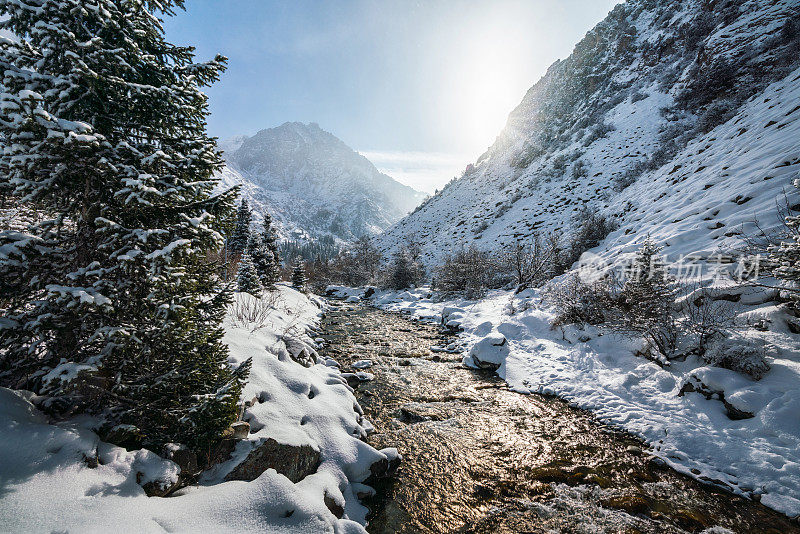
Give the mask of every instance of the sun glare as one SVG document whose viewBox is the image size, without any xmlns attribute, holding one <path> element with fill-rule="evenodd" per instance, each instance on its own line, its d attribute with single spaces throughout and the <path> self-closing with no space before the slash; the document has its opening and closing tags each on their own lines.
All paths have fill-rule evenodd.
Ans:
<svg viewBox="0 0 800 534">
<path fill-rule="evenodd" d="M 448 73 L 447 97 L 458 122 L 459 135 L 469 150 L 482 151 L 490 145 L 505 126 L 509 114 L 520 101 L 530 83 L 523 69 L 519 68 L 520 62 L 529 60 L 527 51 L 520 50 L 519 41 L 515 39 L 515 31 L 502 24 L 493 24 L 483 31 L 466 33 L 461 44 L 456 51 Z"/>
</svg>

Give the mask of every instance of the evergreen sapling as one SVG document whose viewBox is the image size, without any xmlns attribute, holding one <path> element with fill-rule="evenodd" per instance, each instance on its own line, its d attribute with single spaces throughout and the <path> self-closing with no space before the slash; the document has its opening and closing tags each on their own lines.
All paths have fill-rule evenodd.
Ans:
<svg viewBox="0 0 800 534">
<path fill-rule="evenodd" d="M 242 198 L 237 214 L 236 222 L 233 233 L 228 241 L 228 247 L 231 252 L 236 253 L 243 252 L 247 247 L 250 234 L 250 226 L 252 217 L 252 213 L 250 209 L 246 198 Z"/>
<path fill-rule="evenodd" d="M 241 257 L 239 263 L 237 275 L 237 281 L 239 292 L 246 292 L 256 297 L 261 297 L 262 287 L 255 267 L 249 254 L 250 253 L 244 252 Z"/>
<path fill-rule="evenodd" d="M 299 291 L 305 291 L 307 280 L 304 264 L 302 260 L 298 260 L 295 265 L 292 272 L 291 279 L 291 286 Z"/>
</svg>

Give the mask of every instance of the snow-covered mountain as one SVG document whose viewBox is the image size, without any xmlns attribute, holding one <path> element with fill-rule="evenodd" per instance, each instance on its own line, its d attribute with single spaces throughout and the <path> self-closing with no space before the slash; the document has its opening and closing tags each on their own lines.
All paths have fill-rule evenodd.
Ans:
<svg viewBox="0 0 800 534">
<path fill-rule="evenodd" d="M 420 242 L 429 264 L 464 243 L 488 249 L 543 231 L 567 235 L 574 227 L 575 216 L 584 208 L 616 217 L 620 226 L 598 250 L 608 255 L 627 250 L 649 233 L 666 245 L 666 253 L 710 252 L 735 241 L 756 217 L 762 225 L 777 224 L 776 203 L 786 189 L 793 196 L 791 183 L 800 170 L 800 19 L 800 0 L 630 0 L 618 6 L 576 46 L 569 58 L 556 62 L 510 115 L 506 127 L 489 150 L 470 169 L 381 236 L 379 245 L 387 254 L 410 239 Z"/>
<path fill-rule="evenodd" d="M 408 213 L 424 199 L 426 195 L 400 183 L 377 170 L 373 164 L 330 133 L 323 130 L 315 123 L 288 122 L 278 127 L 262 130 L 251 137 L 241 136 L 220 142 L 228 166 L 221 173 L 222 185 L 239 185 L 254 209 L 257 219 L 265 208 L 271 213 L 277 224 L 279 235 L 283 238 L 306 240 L 329 236 L 339 241 L 351 241 L 363 235 L 372 235 L 384 230 Z"/>
</svg>

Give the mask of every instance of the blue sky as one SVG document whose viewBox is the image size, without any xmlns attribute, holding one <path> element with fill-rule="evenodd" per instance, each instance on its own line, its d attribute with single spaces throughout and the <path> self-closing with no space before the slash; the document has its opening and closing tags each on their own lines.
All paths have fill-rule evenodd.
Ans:
<svg viewBox="0 0 800 534">
<path fill-rule="evenodd" d="M 424 2 L 393 0 L 284 0 L 191 0 L 185 13 L 166 21 L 167 36 L 175 43 L 196 45 L 199 60 L 221 53 L 229 57 L 229 68 L 219 83 L 208 89 L 211 104 L 210 133 L 223 138 L 254 132 L 290 121 L 316 122 L 371 159 L 378 167 L 403 182 L 430 193 L 448 181 L 489 147 L 504 125 L 508 114 L 553 61 L 568 56 L 576 42 L 608 12 L 618 0 L 441 0 Z"/>
</svg>

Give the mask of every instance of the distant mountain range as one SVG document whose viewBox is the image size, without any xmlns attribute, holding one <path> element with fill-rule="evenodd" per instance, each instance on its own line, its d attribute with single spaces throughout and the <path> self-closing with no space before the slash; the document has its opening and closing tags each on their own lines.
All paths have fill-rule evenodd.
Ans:
<svg viewBox="0 0 800 534">
<path fill-rule="evenodd" d="M 427 195 L 401 184 L 380 171 L 367 159 L 315 123 L 288 122 L 275 128 L 261 130 L 251 137 L 239 136 L 220 142 L 227 165 L 220 174 L 223 186 L 240 185 L 242 193 L 254 209 L 257 220 L 264 209 L 274 217 L 280 238 L 308 241 L 329 237 L 338 242 L 351 242 L 361 236 L 380 233 L 406 215 L 424 200 Z"/>
</svg>

